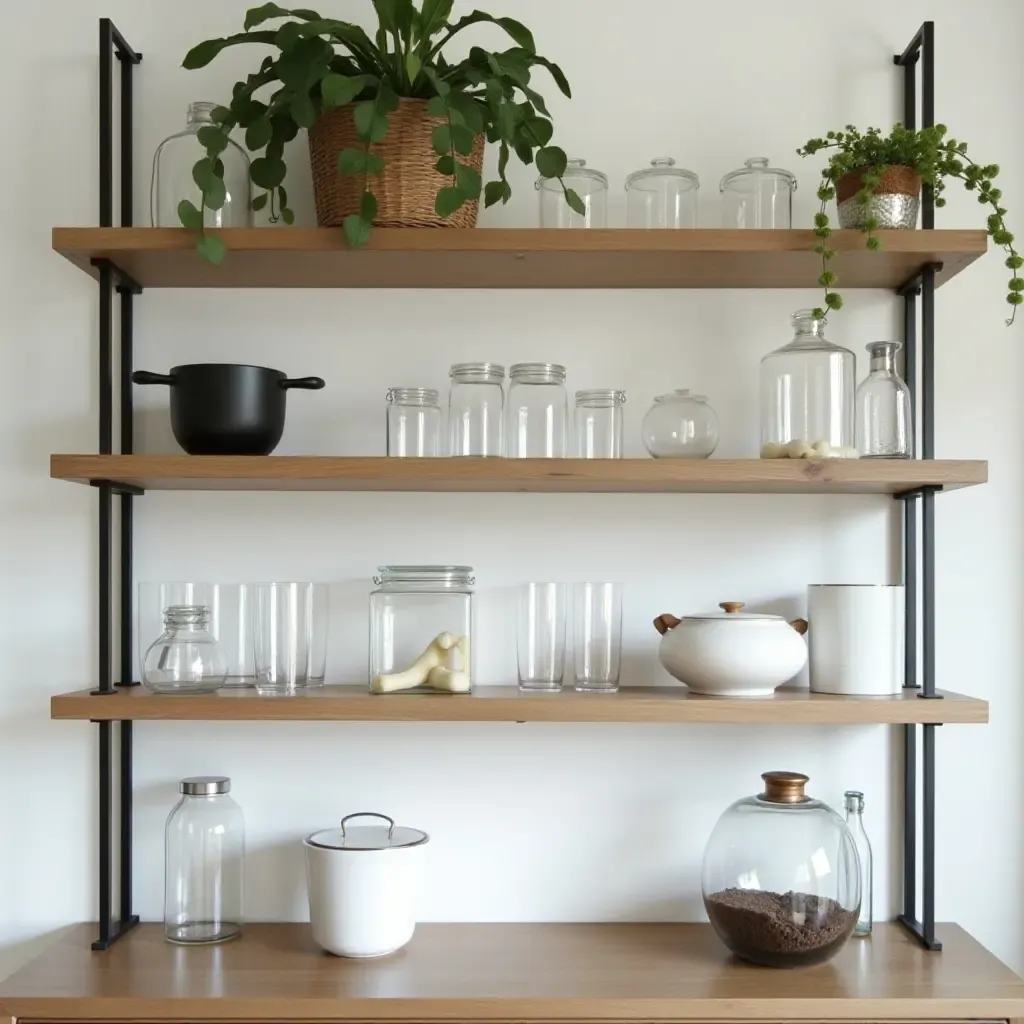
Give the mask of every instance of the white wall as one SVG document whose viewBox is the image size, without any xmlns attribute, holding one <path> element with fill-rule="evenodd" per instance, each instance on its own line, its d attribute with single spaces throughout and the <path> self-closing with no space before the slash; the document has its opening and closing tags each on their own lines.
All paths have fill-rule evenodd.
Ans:
<svg viewBox="0 0 1024 1024">
<path fill-rule="evenodd" d="M 228 773 L 248 819 L 251 916 L 293 919 L 304 915 L 299 837 L 357 808 L 378 808 L 433 834 L 432 882 L 424 915 L 431 920 L 699 919 L 699 861 L 709 829 L 728 802 L 757 788 L 761 770 L 790 767 L 809 773 L 813 792 L 836 806 L 845 787 L 863 788 L 877 856 L 876 916 L 897 909 L 898 737 L 883 728 L 833 729 L 510 725 L 141 724 L 137 730 L 136 906 L 150 920 L 161 915 L 162 825 L 183 774 Z M 96 289 L 49 250 L 50 226 L 96 223 L 96 18 L 109 14 L 146 58 L 137 75 L 137 207 L 143 223 L 151 153 L 181 123 L 188 100 L 224 97 L 244 63 L 238 52 L 200 73 L 179 70 L 181 55 L 197 39 L 238 30 L 245 5 L 237 0 L 53 0 L 24 8 L 0 45 L 6 111 L 0 288 L 7 384 L 0 408 L 5 594 L 0 671 L 0 975 L 17 966 L 64 924 L 95 916 L 95 729 L 48 720 L 48 695 L 95 681 L 95 493 L 47 479 L 48 453 L 95 450 Z M 137 503 L 137 578 L 306 578 L 342 582 L 331 678 L 362 677 L 368 581 L 379 563 L 460 561 L 475 566 L 479 582 L 478 654 L 485 683 L 515 678 L 511 586 L 526 578 L 618 578 L 627 582 L 626 683 L 668 682 L 656 661 L 655 614 L 706 609 L 727 598 L 792 614 L 802 610 L 807 582 L 895 582 L 896 505 L 876 498 L 465 495 L 152 495 Z M 490 5 L 530 24 L 543 53 L 562 63 L 576 91 L 572 104 L 547 87 L 562 145 L 609 173 L 619 217 L 625 173 L 666 152 L 702 176 L 702 224 L 716 224 L 719 176 L 760 153 L 798 172 L 797 224 L 809 223 L 818 161 L 801 162 L 792 151 L 809 137 L 849 122 L 887 124 L 898 116 L 899 79 L 890 59 L 927 16 L 937 20 L 937 112 L 983 159 L 1001 162 L 1012 225 L 1020 223 L 1024 149 L 1013 104 L 1024 83 L 1017 47 L 1024 31 L 1024 8 L 1013 0 L 863 2 L 826 15 L 814 0 L 720 4 L 635 0 L 626 8 L 600 0 L 507 0 Z M 328 379 L 325 392 L 292 394 L 283 452 L 382 454 L 384 389 L 400 383 L 444 387 L 448 364 L 459 359 L 554 359 L 570 366 L 570 387 L 615 386 L 627 389 L 630 454 L 639 455 L 638 422 L 655 392 L 686 385 L 708 393 L 722 418 L 721 456 L 752 455 L 757 431 L 755 380 L 759 356 L 788 339 L 788 312 L 818 300 L 811 292 L 151 292 L 137 303 L 137 366 L 157 371 L 196 359 L 255 362 Z M 993 724 L 939 732 L 938 903 L 941 918 L 958 920 L 1017 968 L 1024 966 L 1021 908 L 1021 667 L 1021 329 L 1004 329 L 1002 257 L 990 255 L 941 291 L 938 298 L 938 454 L 991 459 L 991 485 L 938 499 L 939 684 L 990 699 Z M 829 336 L 855 349 L 898 330 L 898 302 L 881 293 L 851 293 Z M 514 170 L 514 201 L 482 223 L 531 226 L 536 212 L 532 170 Z M 148 450 L 173 450 L 163 423 L 165 394 L 139 390 L 141 434 Z M 941 226 L 981 227 L 983 214 L 968 195 L 952 192 Z M 307 161 L 296 146 L 290 188 L 304 222 L 311 222 Z M 332 12 L 365 19 L 368 3 L 336 0 Z"/>
</svg>

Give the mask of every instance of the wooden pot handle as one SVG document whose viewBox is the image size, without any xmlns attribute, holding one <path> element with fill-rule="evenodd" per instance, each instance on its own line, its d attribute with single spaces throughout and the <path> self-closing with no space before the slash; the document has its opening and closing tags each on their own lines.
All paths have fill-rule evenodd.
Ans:
<svg viewBox="0 0 1024 1024">
<path fill-rule="evenodd" d="M 656 618 L 653 623 L 659 634 L 664 635 L 669 631 L 679 625 L 682 620 L 673 615 L 666 613 Z"/>
<path fill-rule="evenodd" d="M 789 622 L 790 626 L 800 635 L 804 635 L 808 632 L 809 625 L 808 621 L 802 618 L 798 618 Z"/>
<path fill-rule="evenodd" d="M 727 613 L 736 613 L 742 610 L 745 606 L 745 602 L 723 602 L 719 604 L 720 608 Z"/>
</svg>

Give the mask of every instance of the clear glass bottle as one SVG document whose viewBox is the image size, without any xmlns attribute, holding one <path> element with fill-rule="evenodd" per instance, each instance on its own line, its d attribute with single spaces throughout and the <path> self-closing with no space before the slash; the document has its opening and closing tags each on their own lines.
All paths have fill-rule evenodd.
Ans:
<svg viewBox="0 0 1024 1024">
<path fill-rule="evenodd" d="M 708 458 L 716 449 L 719 439 L 719 428 L 717 416 L 704 395 L 696 395 L 686 388 L 655 397 L 653 405 L 643 419 L 642 432 L 645 446 L 653 458 Z"/>
<path fill-rule="evenodd" d="M 699 178 L 694 172 L 675 167 L 676 161 L 670 157 L 652 159 L 650 167 L 633 173 L 626 178 L 627 208 L 627 228 L 673 229 L 696 228 L 699 184 Z"/>
<path fill-rule="evenodd" d="M 828 341 L 824 336 L 825 320 L 815 319 L 812 310 L 800 310 L 791 316 L 795 335 L 790 343 L 764 357 L 760 366 L 761 430 L 761 458 L 855 458 L 854 411 L 856 360 L 853 353 Z"/>
<path fill-rule="evenodd" d="M 859 917 L 853 935 L 866 938 L 872 932 L 873 870 L 873 857 L 870 842 L 863 823 L 864 799 L 863 793 L 856 791 L 845 791 L 846 823 L 856 846 L 861 874 L 861 905 Z"/>
<path fill-rule="evenodd" d="M 575 394 L 575 436 L 577 457 L 591 459 L 623 458 L 623 409 L 626 399 L 625 391 L 611 389 L 578 390 Z"/>
<path fill-rule="evenodd" d="M 143 666 L 143 684 L 154 692 L 179 693 L 198 693 L 215 691 L 224 684 L 227 674 L 227 662 L 223 652 L 209 630 L 209 607 L 201 605 L 178 605 L 167 607 L 164 612 L 165 631 L 146 651 Z"/>
<path fill-rule="evenodd" d="M 563 458 L 567 456 L 568 442 L 568 403 L 565 385 L 566 371 L 563 365 L 544 363 L 519 363 L 510 368 L 510 385 L 506 405 L 506 455 L 510 458 Z"/>
<path fill-rule="evenodd" d="M 244 820 L 241 809 L 230 796 L 231 780 L 223 776 L 185 778 L 180 784 L 181 799 L 168 817 L 165 830 L 165 894 L 164 923 L 166 940 L 179 944 L 203 944 L 224 942 L 241 934 L 243 915 Z"/>
<path fill-rule="evenodd" d="M 722 226 L 726 228 L 751 229 L 789 229 L 792 224 L 792 195 L 797 187 L 796 177 L 790 172 L 782 169 L 769 167 L 768 158 L 754 157 L 746 160 L 744 167 L 726 174 L 719 183 L 722 196 Z"/>
<path fill-rule="evenodd" d="M 541 177 L 535 183 L 540 197 L 540 227 L 545 228 L 606 228 L 607 222 L 608 177 L 602 172 L 586 167 L 586 160 L 570 158 L 562 179 L 566 188 L 571 188 L 578 194 L 586 209 L 585 214 L 578 214 L 569 207 L 564 196 L 562 181 Z"/>
<path fill-rule="evenodd" d="M 856 846 L 844 820 L 827 805 L 804 794 L 808 776 L 790 772 L 763 773 L 764 792 L 736 801 L 720 817 L 705 848 L 702 875 L 702 898 L 712 926 L 725 945 L 742 959 L 772 967 L 793 967 L 825 962 L 839 951 L 855 929 L 861 906 L 861 877 Z"/>
<path fill-rule="evenodd" d="M 374 580 L 378 587 L 370 594 L 370 688 L 372 693 L 469 693 L 473 687 L 472 636 L 474 601 L 472 568 L 467 566 L 382 566 Z"/>
<path fill-rule="evenodd" d="M 212 114 L 217 104 L 206 102 L 193 102 L 188 107 L 186 128 L 160 143 L 154 155 L 151 184 L 151 219 L 153 227 L 181 227 L 177 208 L 182 200 L 188 199 L 198 208 L 202 200 L 202 192 L 193 179 L 193 168 L 196 162 L 206 156 L 206 151 L 197 138 L 199 131 L 205 126 L 213 125 Z M 229 140 L 228 146 L 219 156 L 224 166 L 225 202 L 219 210 L 204 209 L 204 225 L 211 228 L 247 227 L 252 225 L 252 188 L 249 176 L 249 159 L 244 149 L 233 140 Z"/>
<path fill-rule="evenodd" d="M 424 388 L 391 388 L 387 393 L 387 456 L 392 457 L 437 457 L 440 453 L 441 415 L 438 391 Z"/>
<path fill-rule="evenodd" d="M 866 346 L 870 357 L 869 374 L 856 390 L 856 422 L 857 448 L 861 458 L 883 458 L 896 459 L 913 457 L 913 434 L 910 392 L 907 386 L 897 373 L 895 363 L 896 354 L 902 345 L 896 342 L 875 342 Z"/>
<path fill-rule="evenodd" d="M 503 383 L 505 376 L 505 368 L 492 362 L 456 363 L 450 369 L 449 411 L 448 416 L 449 456 L 500 457 L 504 455 L 503 417 L 504 405 Z"/>
</svg>

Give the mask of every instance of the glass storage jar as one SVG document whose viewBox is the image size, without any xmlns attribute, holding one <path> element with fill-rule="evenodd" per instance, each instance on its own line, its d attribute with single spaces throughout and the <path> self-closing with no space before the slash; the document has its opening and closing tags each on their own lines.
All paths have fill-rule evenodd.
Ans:
<svg viewBox="0 0 1024 1024">
<path fill-rule="evenodd" d="M 193 166 L 208 155 L 198 139 L 198 132 L 205 126 L 213 126 L 212 112 L 218 104 L 207 102 L 193 102 L 188 106 L 186 128 L 166 139 L 159 145 L 154 155 L 151 184 L 151 219 L 153 227 L 182 227 L 177 208 L 182 200 L 190 200 L 197 209 L 201 206 L 203 193 L 193 179 Z M 252 226 L 250 166 L 245 150 L 230 138 L 219 158 L 224 166 L 225 201 L 219 209 L 203 208 L 204 226 L 214 228 Z"/>
<path fill-rule="evenodd" d="M 790 171 L 769 167 L 768 158 L 754 157 L 746 160 L 744 167 L 726 174 L 721 180 L 720 189 L 722 196 L 722 226 L 726 228 L 751 229 L 789 229 L 792 224 L 792 195 L 797 186 L 796 178 Z"/>
<path fill-rule="evenodd" d="M 791 967 L 826 962 L 842 948 L 857 924 L 861 900 L 861 875 L 856 846 L 844 820 L 827 805 L 804 794 L 807 776 L 789 772 L 768 772 L 762 775 L 765 792 L 736 801 L 720 817 L 705 848 L 702 873 L 702 891 L 705 908 L 714 930 L 729 949 L 743 959 L 766 966 Z"/>
<path fill-rule="evenodd" d="M 449 411 L 448 416 L 449 456 L 500 457 L 504 455 L 503 428 L 504 393 L 502 389 L 506 371 L 502 365 L 485 362 L 454 364 L 450 369 Z"/>
<path fill-rule="evenodd" d="M 431 389 L 402 387 L 389 389 L 386 396 L 387 406 L 387 456 L 392 457 L 437 457 L 440 453 L 441 414 L 438 391 Z"/>
<path fill-rule="evenodd" d="M 856 427 L 858 452 L 862 458 L 913 458 L 913 435 L 910 393 L 907 386 L 897 373 L 895 363 L 896 354 L 902 345 L 896 342 L 875 342 L 866 346 L 870 357 L 869 374 L 856 391 Z"/>
<path fill-rule="evenodd" d="M 675 167 L 676 161 L 670 157 L 652 159 L 650 168 L 634 172 L 626 179 L 627 207 L 627 228 L 696 228 L 699 179 L 695 172 Z"/>
<path fill-rule="evenodd" d="M 695 395 L 688 389 L 677 390 L 656 397 L 653 405 L 643 419 L 642 428 L 644 444 L 651 456 L 655 458 L 708 458 L 716 449 L 719 439 L 719 429 L 717 416 L 704 395 Z"/>
<path fill-rule="evenodd" d="M 198 693 L 215 691 L 224 684 L 227 674 L 227 661 L 219 645 L 209 631 L 209 607 L 200 605 L 174 605 L 166 608 L 164 615 L 165 631 L 148 649 L 143 660 L 143 684 L 154 692 L 181 693 Z"/>
<path fill-rule="evenodd" d="M 374 580 L 378 587 L 370 594 L 370 687 L 372 693 L 469 693 L 472 687 L 472 633 L 474 601 L 472 568 L 467 566 L 382 566 Z"/>
<path fill-rule="evenodd" d="M 540 224 L 542 228 L 605 228 L 607 224 L 607 210 L 608 178 L 601 172 L 587 167 L 584 159 L 569 159 L 561 182 L 556 178 L 540 177 L 535 184 L 540 196 Z M 578 214 L 570 208 L 565 198 L 562 181 L 566 189 L 573 189 L 585 205 L 585 214 Z"/>
<path fill-rule="evenodd" d="M 230 796 L 231 783 L 229 778 L 218 776 L 185 778 L 180 784 L 181 799 L 168 817 L 165 830 L 165 936 L 168 941 L 180 944 L 198 944 L 222 942 L 237 937 L 241 933 L 243 907 L 244 820 L 241 809 Z"/>
<path fill-rule="evenodd" d="M 506 455 L 510 458 L 563 458 L 567 456 L 568 440 L 568 401 L 565 387 L 566 371 L 563 365 L 546 363 L 519 363 L 510 368 L 510 384 L 506 406 Z"/>
<path fill-rule="evenodd" d="M 812 310 L 801 310 L 792 315 L 795 336 L 790 343 L 764 357 L 760 366 L 761 428 L 761 458 L 857 458 L 854 433 L 855 357 L 853 353 L 828 341 L 824 335 L 825 320 L 815 318 Z"/>
<path fill-rule="evenodd" d="M 626 399 L 625 391 L 611 389 L 592 389 L 575 392 L 575 436 L 577 457 L 593 459 L 623 458 L 623 409 Z"/>
</svg>

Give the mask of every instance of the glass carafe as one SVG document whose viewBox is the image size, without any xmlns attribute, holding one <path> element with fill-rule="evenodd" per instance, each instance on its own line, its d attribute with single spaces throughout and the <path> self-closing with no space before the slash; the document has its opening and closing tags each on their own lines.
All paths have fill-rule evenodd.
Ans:
<svg viewBox="0 0 1024 1024">
<path fill-rule="evenodd" d="M 791 317 L 796 336 L 790 343 L 764 357 L 760 366 L 761 434 L 761 458 L 857 458 L 854 433 L 855 357 L 853 353 L 828 341 L 824 335 L 825 320 L 815 318 L 812 310 L 800 310 Z"/>
<path fill-rule="evenodd" d="M 858 452 L 862 458 L 911 458 L 913 454 L 913 437 L 910 393 L 907 386 L 897 373 L 895 365 L 896 354 L 902 346 L 896 342 L 875 342 L 866 346 L 870 359 L 869 375 L 858 387 L 856 395 L 856 427 Z"/>
<path fill-rule="evenodd" d="M 844 793 L 846 813 L 846 823 L 857 848 L 861 872 L 861 906 L 859 918 L 854 933 L 856 937 L 867 937 L 872 932 L 873 902 L 873 856 L 870 842 L 863 823 L 864 797 L 862 792 L 849 790 Z"/>
<path fill-rule="evenodd" d="M 626 179 L 627 205 L 627 228 L 696 228 L 699 177 L 691 171 L 675 167 L 676 161 L 670 157 L 652 159 L 650 167 L 633 173 Z"/>
<path fill-rule="evenodd" d="M 513 365 L 510 370 L 510 384 L 506 405 L 506 455 L 510 458 L 563 458 L 567 456 L 568 438 L 568 404 L 565 386 L 566 372 L 564 365 L 545 363 L 523 363 Z"/>
<path fill-rule="evenodd" d="M 154 155 L 151 184 L 151 219 L 153 227 L 181 227 L 177 208 L 182 200 L 190 200 L 198 209 L 202 201 L 202 191 L 193 179 L 193 166 L 207 155 L 197 136 L 202 127 L 213 125 L 212 112 L 217 105 L 209 102 L 193 102 L 188 107 L 186 129 L 166 139 L 159 145 Z M 211 228 L 247 227 L 252 225 L 251 197 L 252 193 L 249 172 L 249 159 L 244 149 L 233 140 L 229 140 L 228 145 L 219 158 L 224 166 L 225 202 L 219 210 L 204 209 L 204 225 Z"/>
<path fill-rule="evenodd" d="M 147 649 L 143 664 L 143 684 L 155 692 L 180 693 L 198 693 L 215 691 L 224 684 L 227 674 L 227 661 L 219 645 L 209 631 L 209 607 L 200 605 L 179 605 L 166 608 L 164 614 L 165 632 Z"/>
<path fill-rule="evenodd" d="M 861 905 L 861 877 L 857 849 L 843 818 L 825 804 L 804 794 L 808 776 L 789 772 L 763 773 L 764 792 L 736 801 L 720 817 L 708 841 L 703 860 L 702 889 L 705 908 L 714 930 L 729 949 L 744 960 L 772 967 L 793 967 L 824 962 L 836 954 L 855 930 Z"/>
<path fill-rule="evenodd" d="M 722 226 L 726 228 L 751 229 L 789 229 L 792 223 L 792 195 L 797 186 L 795 175 L 785 170 L 769 167 L 769 160 L 763 156 L 746 159 L 744 167 L 725 175 L 719 184 L 722 195 Z"/>
<path fill-rule="evenodd" d="M 606 174 L 587 167 L 584 159 L 569 159 L 562 180 L 566 188 L 571 188 L 578 194 L 585 207 L 585 213 L 581 215 L 573 211 L 568 205 L 564 195 L 562 182 L 557 179 L 540 177 L 536 183 L 540 198 L 540 222 L 542 228 L 605 228 L 607 224 L 607 208 L 608 180 Z"/>
</svg>

